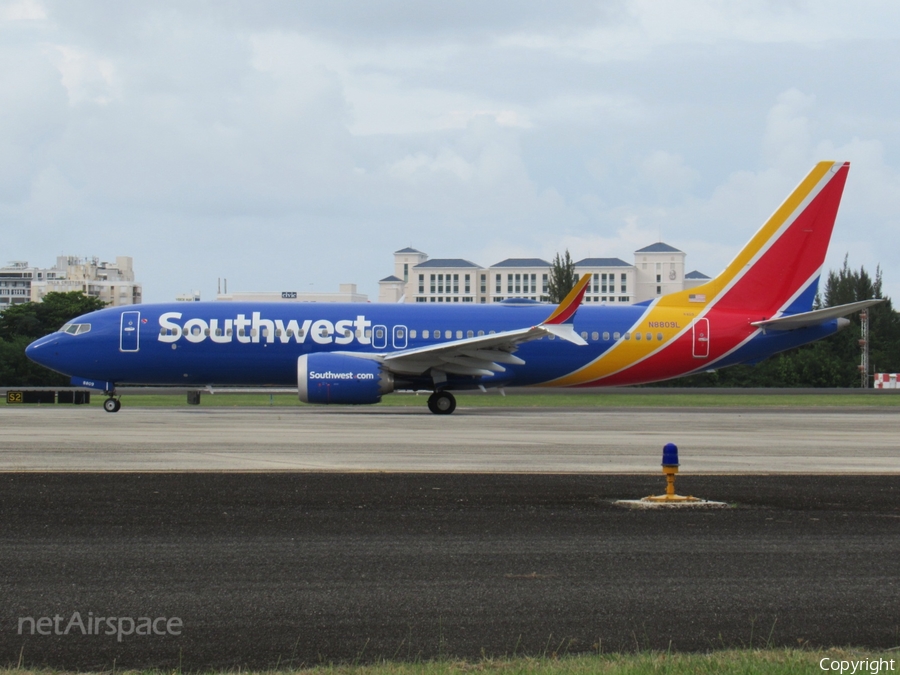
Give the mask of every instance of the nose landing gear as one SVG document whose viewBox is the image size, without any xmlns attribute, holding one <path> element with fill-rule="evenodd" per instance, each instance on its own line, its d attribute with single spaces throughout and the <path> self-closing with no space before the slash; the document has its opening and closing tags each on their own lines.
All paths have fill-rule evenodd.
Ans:
<svg viewBox="0 0 900 675">
<path fill-rule="evenodd" d="M 444 391 L 439 391 L 432 393 L 428 400 L 428 406 L 430 411 L 435 414 L 452 414 L 456 407 L 456 399 L 450 392 Z"/>
<path fill-rule="evenodd" d="M 103 406 L 104 410 L 109 413 L 114 413 L 119 411 L 121 407 L 120 399 L 113 398 L 112 396 L 104 401 Z"/>
</svg>

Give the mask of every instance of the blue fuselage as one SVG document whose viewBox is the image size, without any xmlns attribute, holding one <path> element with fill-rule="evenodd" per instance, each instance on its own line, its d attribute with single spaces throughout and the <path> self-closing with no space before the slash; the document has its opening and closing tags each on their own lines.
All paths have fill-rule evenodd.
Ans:
<svg viewBox="0 0 900 675">
<path fill-rule="evenodd" d="M 58 332 L 39 339 L 28 348 L 29 358 L 69 376 L 123 385 L 297 386 L 296 364 L 300 355 L 327 352 L 385 354 L 538 325 L 546 318 L 551 306 L 397 304 L 235 303 L 217 302 L 150 305 L 105 309 L 74 319 L 73 324 L 90 326 L 82 332 Z M 526 364 L 506 366 L 505 372 L 476 377 L 452 376 L 447 387 L 459 389 L 481 386 L 529 386 L 553 381 L 596 361 L 638 326 L 649 310 L 643 305 L 603 306 L 582 305 L 574 320 L 574 328 L 588 343 L 583 346 L 547 337 L 520 345 L 516 353 Z M 759 333 L 739 349 L 712 362 L 688 361 L 678 375 L 746 361 L 756 361 L 780 351 L 821 338 L 837 330 L 836 321 L 813 328 L 784 332 Z M 434 385 L 427 373 L 402 379 L 403 387 L 429 389 Z M 711 321 L 710 340 L 717 340 L 715 321 Z"/>
</svg>

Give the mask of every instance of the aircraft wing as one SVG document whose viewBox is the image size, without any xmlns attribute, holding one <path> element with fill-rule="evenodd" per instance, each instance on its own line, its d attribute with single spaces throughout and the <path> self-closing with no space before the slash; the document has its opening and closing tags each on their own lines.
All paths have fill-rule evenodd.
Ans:
<svg viewBox="0 0 900 675">
<path fill-rule="evenodd" d="M 885 299 L 873 299 L 796 314 L 789 315 L 762 321 L 752 322 L 751 325 L 768 330 L 791 330 L 805 327 L 816 326 L 836 318 L 844 317 L 880 303 Z"/>
<path fill-rule="evenodd" d="M 535 326 L 458 340 L 382 355 L 366 355 L 380 361 L 386 369 L 396 374 L 407 375 L 421 375 L 430 370 L 436 382 L 445 380 L 447 374 L 474 376 L 486 376 L 505 371 L 504 365 L 521 365 L 526 362 L 513 354 L 520 344 L 547 336 L 555 336 L 578 345 L 588 344 L 574 331 L 571 321 L 583 299 L 591 275 L 584 275 L 566 297 L 542 323 Z"/>
</svg>

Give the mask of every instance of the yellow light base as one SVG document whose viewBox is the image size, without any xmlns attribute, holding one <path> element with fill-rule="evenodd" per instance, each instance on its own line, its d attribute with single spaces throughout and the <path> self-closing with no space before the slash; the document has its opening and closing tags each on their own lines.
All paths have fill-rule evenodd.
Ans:
<svg viewBox="0 0 900 675">
<path fill-rule="evenodd" d="M 657 502 L 699 502 L 705 500 L 691 496 L 683 496 L 675 494 L 668 494 L 650 496 L 643 498 L 642 501 Z"/>
<path fill-rule="evenodd" d="M 617 500 L 614 504 L 634 508 L 642 508 L 694 506 L 700 507 L 724 508 L 727 504 L 720 502 L 716 502 L 690 496 L 683 496 L 675 493 L 675 477 L 678 472 L 678 465 L 663 465 L 663 472 L 667 479 L 666 493 L 662 495 L 653 495 L 637 500 Z"/>
</svg>

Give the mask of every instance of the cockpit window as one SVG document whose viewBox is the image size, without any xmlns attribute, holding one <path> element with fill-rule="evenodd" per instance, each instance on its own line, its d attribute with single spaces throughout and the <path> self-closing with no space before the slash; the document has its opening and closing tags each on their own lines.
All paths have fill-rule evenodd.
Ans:
<svg viewBox="0 0 900 675">
<path fill-rule="evenodd" d="M 87 323 L 78 324 L 74 323 L 68 323 L 63 326 L 59 331 L 74 335 L 86 333 L 91 330 L 91 324 Z"/>
</svg>

